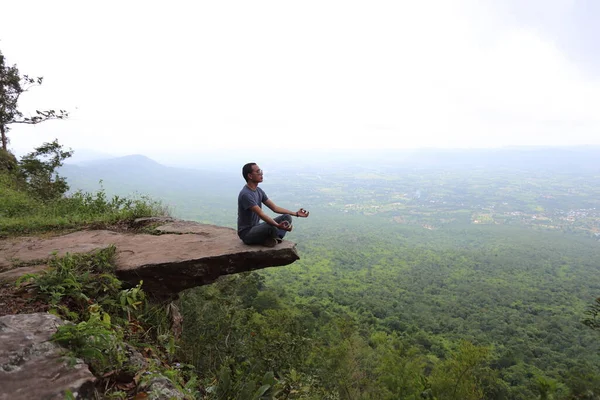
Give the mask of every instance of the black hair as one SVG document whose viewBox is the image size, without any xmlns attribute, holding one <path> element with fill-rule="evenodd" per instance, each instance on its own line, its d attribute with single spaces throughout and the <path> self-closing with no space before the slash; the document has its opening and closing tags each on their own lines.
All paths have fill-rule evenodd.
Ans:
<svg viewBox="0 0 600 400">
<path fill-rule="evenodd" d="M 250 174 L 253 172 L 252 167 L 257 164 L 253 162 L 252 162 L 244 165 L 242 169 L 242 174 L 247 183 L 248 181 L 248 174 Z"/>
</svg>

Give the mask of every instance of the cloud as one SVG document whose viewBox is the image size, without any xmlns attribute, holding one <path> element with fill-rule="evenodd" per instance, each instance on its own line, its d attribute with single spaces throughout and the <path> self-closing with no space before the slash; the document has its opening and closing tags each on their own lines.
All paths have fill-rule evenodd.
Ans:
<svg viewBox="0 0 600 400">
<path fill-rule="evenodd" d="M 23 106 L 32 109 L 46 105 L 74 109 L 72 121 L 13 129 L 12 145 L 26 147 L 57 136 L 69 146 L 117 153 L 188 152 L 210 148 L 270 148 L 479 147 L 524 144 L 600 144 L 597 134 L 600 122 L 593 109 L 600 101 L 600 86 L 539 29 L 509 18 L 495 3 L 464 1 L 397 2 L 311 1 L 296 3 L 273 1 L 247 2 L 118 2 L 110 1 L 97 5 L 79 2 L 56 3 L 25 1 L 8 4 L 9 14 L 20 14 L 26 9 L 37 10 L 29 19 L 7 21 L 0 29 L 0 47 L 9 60 L 18 64 L 22 71 L 46 76 L 45 85 L 23 98 Z"/>
</svg>

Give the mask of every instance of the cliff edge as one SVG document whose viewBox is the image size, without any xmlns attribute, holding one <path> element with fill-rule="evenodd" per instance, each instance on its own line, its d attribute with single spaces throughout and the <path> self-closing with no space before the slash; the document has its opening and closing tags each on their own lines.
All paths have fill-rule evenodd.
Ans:
<svg viewBox="0 0 600 400">
<path fill-rule="evenodd" d="M 55 255 L 62 256 L 68 253 L 90 253 L 114 245 L 116 249 L 116 274 L 118 278 L 135 286 L 142 279 L 144 289 L 147 293 L 159 297 L 173 296 L 182 290 L 211 283 L 221 276 L 270 267 L 288 265 L 299 259 L 294 243 L 285 241 L 272 248 L 260 246 L 249 246 L 241 243 L 234 229 L 180 220 L 168 220 L 163 224 L 158 226 L 149 233 L 134 233 L 105 230 L 85 230 L 52 237 L 26 237 L 7 239 L 0 242 L 0 280 L 13 280 L 22 275 L 43 270 L 49 257 Z"/>
</svg>

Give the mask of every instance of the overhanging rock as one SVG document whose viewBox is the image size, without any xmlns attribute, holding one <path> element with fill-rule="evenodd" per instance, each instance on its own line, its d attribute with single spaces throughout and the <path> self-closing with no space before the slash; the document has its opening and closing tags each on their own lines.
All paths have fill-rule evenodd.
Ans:
<svg viewBox="0 0 600 400">
<path fill-rule="evenodd" d="M 118 246 L 117 274 L 121 279 L 133 283 L 143 279 L 145 288 L 153 293 L 157 293 L 156 289 L 175 293 L 191 287 L 212 283 L 220 276 L 254 270 L 268 267 L 288 265 L 299 259 L 294 243 L 285 241 L 273 248 L 268 248 L 261 246 L 249 246 L 242 243 L 233 229 L 185 221 L 176 221 L 156 228 L 162 235 L 147 238 L 134 237 L 139 243 Z M 149 246 L 144 246 L 144 251 L 139 251 L 140 247 L 147 239 Z"/>
<path fill-rule="evenodd" d="M 16 276 L 15 268 L 41 264 L 55 252 L 59 256 L 69 253 L 87 253 L 99 250 L 112 245 L 116 245 L 116 273 L 119 278 L 134 285 L 143 279 L 145 291 L 155 296 L 168 297 L 188 288 L 208 284 L 214 281 L 220 276 L 254 270 L 268 267 L 288 265 L 299 259 L 294 243 L 285 241 L 272 248 L 257 246 L 248 246 L 242 243 L 233 229 L 187 221 L 174 221 L 155 228 L 159 235 L 124 233 L 102 230 L 93 230 L 81 231 L 51 238 L 18 238 L 0 242 L 0 278 L 4 275 Z"/>
</svg>

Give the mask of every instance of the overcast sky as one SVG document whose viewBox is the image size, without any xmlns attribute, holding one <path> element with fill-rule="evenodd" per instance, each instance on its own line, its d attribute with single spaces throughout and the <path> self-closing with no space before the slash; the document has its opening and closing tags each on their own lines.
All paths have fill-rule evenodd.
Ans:
<svg viewBox="0 0 600 400">
<path fill-rule="evenodd" d="M 513 145 L 555 145 L 600 144 L 600 1 L 552 0 L 320 1 L 71 1 L 4 1 L 0 26 L 0 48 L 10 64 L 16 64 L 22 73 L 46 78 L 43 85 L 22 96 L 22 110 L 61 108 L 71 111 L 71 120 L 50 122 L 33 127 L 15 126 L 10 135 L 12 148 L 20 151 L 56 138 L 68 147 L 117 154 L 143 153 L 154 157 L 241 148 L 285 149 L 334 148 L 491 147 Z"/>
</svg>

